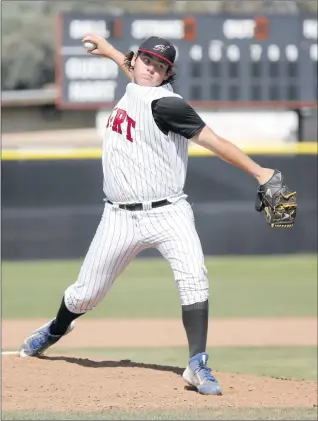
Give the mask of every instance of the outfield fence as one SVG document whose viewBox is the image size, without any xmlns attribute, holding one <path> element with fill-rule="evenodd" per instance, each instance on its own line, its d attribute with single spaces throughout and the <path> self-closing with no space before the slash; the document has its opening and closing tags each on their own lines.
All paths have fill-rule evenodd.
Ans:
<svg viewBox="0 0 318 421">
<path fill-rule="evenodd" d="M 254 180 L 241 171 L 223 162 L 214 156 L 209 156 L 200 152 L 192 153 L 189 159 L 188 172 L 185 189 L 194 211 L 197 227 L 205 255 L 244 254 L 279 254 L 317 251 L 317 143 L 301 147 L 302 149 L 282 153 L 274 150 L 272 154 L 259 152 L 250 156 L 263 166 L 280 169 L 284 175 L 287 184 L 297 191 L 298 211 L 294 229 L 272 229 L 266 224 L 264 216 L 255 211 L 256 184 Z M 2 157 L 2 258 L 9 260 L 44 258 L 75 258 L 84 256 L 97 227 L 103 209 L 102 174 L 100 155 L 71 157 L 67 156 L 27 156 L 13 157 L 7 150 Z M 157 255 L 156 251 L 148 250 L 140 256 L 150 256 Z"/>
</svg>

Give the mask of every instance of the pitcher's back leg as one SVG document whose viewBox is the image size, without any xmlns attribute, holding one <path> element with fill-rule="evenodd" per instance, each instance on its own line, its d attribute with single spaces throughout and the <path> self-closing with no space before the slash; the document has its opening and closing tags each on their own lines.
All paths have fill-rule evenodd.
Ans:
<svg viewBox="0 0 318 421">
<path fill-rule="evenodd" d="M 219 383 L 211 373 L 211 369 L 207 365 L 208 356 L 206 351 L 209 311 L 209 283 L 207 277 L 207 270 L 204 263 L 204 257 L 200 240 L 196 231 L 193 212 L 191 207 L 187 201 L 182 200 L 170 206 L 160 214 L 159 212 L 154 212 L 155 217 L 151 217 L 153 229 L 157 231 L 157 247 L 164 258 L 168 260 L 172 269 L 179 293 L 182 307 L 182 318 L 188 341 L 189 349 L 189 363 L 183 375 L 184 380 L 197 388 L 200 393 L 218 395 L 222 393 Z"/>
</svg>

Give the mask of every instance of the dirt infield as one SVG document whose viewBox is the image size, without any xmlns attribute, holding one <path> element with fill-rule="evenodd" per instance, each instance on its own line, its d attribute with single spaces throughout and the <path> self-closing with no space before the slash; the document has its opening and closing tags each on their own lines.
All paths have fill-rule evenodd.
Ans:
<svg viewBox="0 0 318 421">
<path fill-rule="evenodd" d="M 90 411 L 111 408 L 132 409 L 164 407 L 177 409 L 184 407 L 204 407 L 208 405 L 235 406 L 312 406 L 317 402 L 317 384 L 313 382 L 293 381 L 234 374 L 216 373 L 224 389 L 224 395 L 220 397 L 205 397 L 184 389 L 184 383 L 180 375 L 183 369 L 170 367 L 123 362 L 115 362 L 66 357 L 50 356 L 43 359 L 23 359 L 16 357 L 8 357 L 3 363 L 3 409 L 32 410 Z"/>
<path fill-rule="evenodd" d="M 236 407 L 241 406 L 251 407 L 262 406 L 274 407 L 281 406 L 294 406 L 311 407 L 317 403 L 317 382 L 288 380 L 224 373 L 216 373 L 225 394 L 220 397 L 206 397 L 185 389 L 185 385 L 181 377 L 184 368 L 135 363 L 130 361 L 103 361 L 97 358 L 92 359 L 52 354 L 41 359 L 31 358 L 23 359 L 16 356 L 3 356 L 2 361 L 2 410 L 97 411 L 118 408 L 125 410 L 162 408 L 166 409 L 197 408 L 212 406 Z M 76 331 L 63 340 L 63 347 L 104 346 L 102 347 L 165 346 L 186 345 L 186 340 L 181 322 L 170 320 L 91 320 L 79 320 Z M 212 320 L 208 343 L 212 345 L 317 345 L 317 320 L 313 318 L 302 319 Z M 3 321 L 3 349 L 16 349 L 25 335 L 41 324 L 43 320 Z M 105 335 L 96 334 L 102 330 L 109 333 Z M 140 343 L 141 336 L 145 340 Z"/>
<path fill-rule="evenodd" d="M 79 348 L 84 347 L 158 347 L 183 346 L 187 344 L 186 338 L 181 319 L 152 319 L 148 320 L 138 319 L 80 319 L 76 325 L 76 331 L 63 339 L 63 347 Z M 236 319 L 210 319 L 208 345 L 213 346 L 266 346 L 317 345 L 317 319 L 313 317 L 306 317 L 302 318 L 282 318 Z M 47 322 L 47 320 L 4 320 L 2 326 L 2 349 L 16 349 L 21 343 L 21 339 L 40 326 Z"/>
</svg>

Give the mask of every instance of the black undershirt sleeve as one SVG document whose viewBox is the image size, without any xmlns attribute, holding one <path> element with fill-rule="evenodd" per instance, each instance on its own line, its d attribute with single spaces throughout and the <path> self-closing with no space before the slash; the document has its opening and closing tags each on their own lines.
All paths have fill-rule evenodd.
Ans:
<svg viewBox="0 0 318 421">
<path fill-rule="evenodd" d="M 166 135 L 171 131 L 180 135 L 188 139 L 190 139 L 205 127 L 205 123 L 192 107 L 185 101 L 181 98 L 177 97 L 163 97 L 152 102 L 152 111 L 154 120 L 161 131 Z"/>
</svg>

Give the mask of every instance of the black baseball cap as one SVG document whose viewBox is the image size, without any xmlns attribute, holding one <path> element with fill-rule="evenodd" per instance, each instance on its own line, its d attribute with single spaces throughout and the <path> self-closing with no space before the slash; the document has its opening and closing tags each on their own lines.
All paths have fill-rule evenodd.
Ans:
<svg viewBox="0 0 318 421">
<path fill-rule="evenodd" d="M 153 37 L 149 38 L 140 45 L 138 52 L 144 52 L 156 56 L 165 61 L 171 65 L 173 65 L 176 57 L 176 50 L 172 44 L 168 40 L 158 37 Z"/>
</svg>

